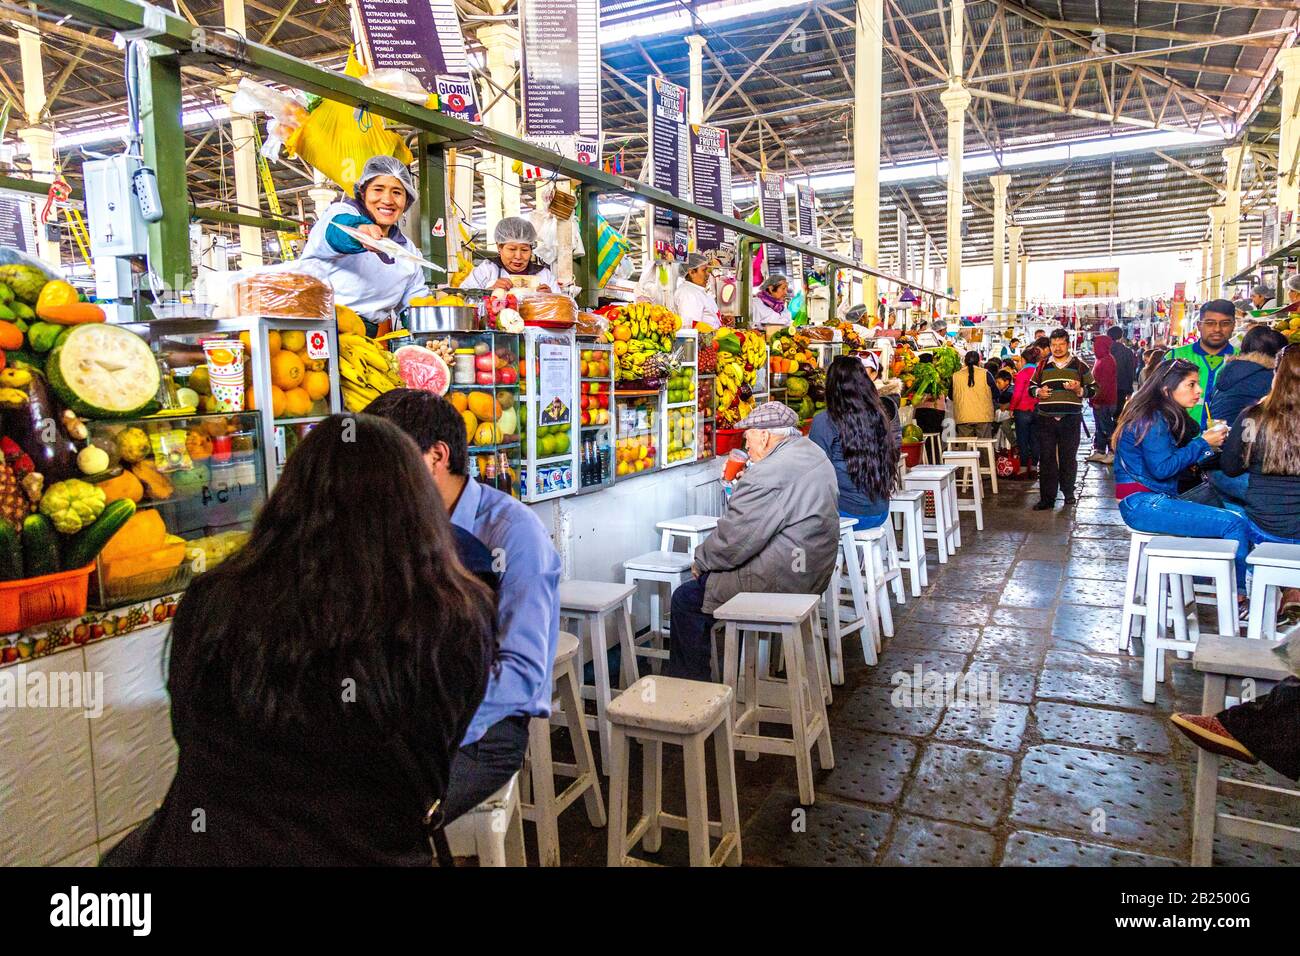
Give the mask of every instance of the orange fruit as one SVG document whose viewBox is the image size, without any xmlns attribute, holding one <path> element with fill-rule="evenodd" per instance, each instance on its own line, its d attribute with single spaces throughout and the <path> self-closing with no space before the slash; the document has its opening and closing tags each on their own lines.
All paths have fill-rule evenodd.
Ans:
<svg viewBox="0 0 1300 956">
<path fill-rule="evenodd" d="M 268 332 L 267 345 L 269 354 L 273 355 L 282 349 L 280 332 L 272 330 Z"/>
<path fill-rule="evenodd" d="M 311 397 L 304 388 L 299 387 L 290 389 L 285 392 L 285 414 L 289 417 L 302 417 L 309 414 L 313 403 Z"/>
<path fill-rule="evenodd" d="M 496 420 L 499 416 L 499 410 L 495 399 L 491 393 L 478 391 L 468 393 L 467 404 L 468 409 L 478 420 Z"/>
<path fill-rule="evenodd" d="M 305 350 L 306 344 L 305 333 L 301 331 L 289 330 L 280 332 L 281 344 L 281 349 L 293 352 L 300 352 Z"/>
<path fill-rule="evenodd" d="M 448 397 L 454 408 L 459 412 L 465 412 L 468 408 L 468 403 L 465 394 L 460 392 L 452 392 Z"/>
<path fill-rule="evenodd" d="M 292 351 L 282 350 L 274 354 L 271 360 L 271 375 L 273 384 L 282 389 L 289 390 L 296 388 L 302 383 L 305 369 L 302 359 Z"/>
<path fill-rule="evenodd" d="M 467 441 L 472 442 L 479 423 L 477 417 L 471 412 L 466 410 L 461 412 L 462 417 L 466 427 L 467 435 Z"/>
<path fill-rule="evenodd" d="M 279 418 L 283 416 L 286 408 L 286 393 L 281 389 L 273 385 L 271 389 L 273 417 Z"/>
<path fill-rule="evenodd" d="M 303 387 L 314 402 L 328 394 L 330 386 L 329 375 L 323 371 L 309 371 L 304 375 Z"/>
</svg>

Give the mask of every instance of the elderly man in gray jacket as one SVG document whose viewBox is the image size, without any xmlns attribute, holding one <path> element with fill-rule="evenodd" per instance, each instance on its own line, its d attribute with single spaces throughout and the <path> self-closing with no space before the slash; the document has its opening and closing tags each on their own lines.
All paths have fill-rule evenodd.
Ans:
<svg viewBox="0 0 1300 956">
<path fill-rule="evenodd" d="M 822 450 L 798 432 L 796 413 L 783 403 L 765 402 L 736 426 L 744 429 L 749 461 L 714 532 L 695 551 L 693 579 L 675 590 L 672 601 L 672 630 L 668 675 L 706 681 L 710 679 L 712 612 L 740 592 L 761 592 L 821 594 L 829 584 L 839 548 L 838 490 L 834 468 Z"/>
</svg>

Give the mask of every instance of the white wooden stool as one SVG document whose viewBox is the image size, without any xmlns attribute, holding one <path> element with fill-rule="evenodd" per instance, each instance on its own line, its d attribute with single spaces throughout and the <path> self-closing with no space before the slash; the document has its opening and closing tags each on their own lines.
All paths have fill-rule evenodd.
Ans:
<svg viewBox="0 0 1300 956">
<path fill-rule="evenodd" d="M 874 617 L 879 618 L 879 627 L 876 631 L 878 651 L 881 637 L 892 637 L 894 633 L 892 610 L 890 606 L 890 589 L 892 585 L 896 598 L 904 592 L 904 586 L 895 543 L 891 530 L 883 525 L 876 528 L 856 531 L 854 535 L 863 569 L 862 573 L 867 593 L 868 605 Z"/>
<path fill-rule="evenodd" d="M 987 464 L 978 470 L 990 478 L 992 494 L 1000 494 L 999 489 L 996 458 L 998 439 L 967 436 L 957 436 L 946 439 L 950 448 L 954 446 L 963 446 L 975 451 L 977 455 L 982 451 L 986 456 Z"/>
<path fill-rule="evenodd" d="M 627 855 L 640 841 L 650 854 L 660 850 L 662 827 L 688 832 L 690 866 L 738 866 L 741 862 L 741 832 L 734 763 L 732 713 L 733 690 L 730 686 L 661 676 L 646 676 L 618 696 L 610 705 L 615 767 L 611 780 L 607 866 L 654 865 Z M 686 817 L 665 813 L 662 808 L 662 748 L 665 743 L 682 747 L 686 803 Z M 628 832 L 629 737 L 642 742 L 642 815 Z M 713 737 L 719 795 L 720 821 L 709 821 L 705 745 Z M 710 836 L 718 837 L 717 848 L 710 850 Z"/>
<path fill-rule="evenodd" d="M 1257 547 L 1248 555 L 1247 562 L 1253 568 L 1252 577 L 1247 637 L 1254 639 L 1265 637 L 1271 640 L 1277 637 L 1277 610 L 1279 589 L 1300 587 L 1300 545 L 1266 543 Z"/>
<path fill-rule="evenodd" d="M 606 814 L 593 754 L 583 715 L 576 661 L 581 646 L 575 635 L 561 631 L 552 672 L 552 719 L 536 718 L 530 719 L 528 751 L 521 777 L 521 807 L 523 819 L 535 823 L 537 830 L 540 866 L 560 866 L 558 816 L 581 796 L 584 800 L 589 820 L 594 827 L 604 827 Z M 575 765 L 553 763 L 551 746 L 551 724 L 559 716 L 569 731 L 575 754 Z M 574 779 L 561 793 L 556 794 L 554 778 L 557 774 Z"/>
<path fill-rule="evenodd" d="M 666 611 L 670 608 L 673 592 L 692 578 L 691 569 L 693 558 L 691 553 L 660 550 L 639 555 L 624 562 L 625 584 L 637 587 L 642 582 L 649 582 L 651 586 L 649 598 L 649 633 L 643 637 L 634 640 L 637 654 L 642 657 L 666 660 L 670 653 L 665 649 L 663 637 L 670 631 L 670 625 L 665 623 Z"/>
<path fill-rule="evenodd" d="M 1142 633 L 1142 620 L 1146 615 L 1145 590 L 1147 566 L 1146 557 L 1146 546 L 1156 535 L 1130 530 L 1130 549 L 1126 574 L 1125 589 L 1125 597 L 1120 628 L 1121 650 L 1128 651 L 1132 648 L 1132 639 Z"/>
<path fill-rule="evenodd" d="M 686 544 L 686 554 L 693 556 L 696 548 L 717 525 L 718 518 L 706 515 L 691 514 L 657 523 L 656 528 L 661 531 L 661 550 L 671 552 L 675 550 L 675 545 L 679 540 Z"/>
<path fill-rule="evenodd" d="M 946 451 L 943 456 L 944 463 L 958 467 L 962 473 L 957 483 L 958 496 L 957 501 L 958 511 L 974 512 L 977 530 L 983 531 L 983 521 L 982 506 L 983 488 L 980 474 L 979 451 L 967 450 L 965 451 Z M 962 497 L 960 493 L 968 484 L 971 489 L 971 498 Z"/>
<path fill-rule="evenodd" d="M 1143 701 L 1154 704 L 1156 683 L 1164 680 L 1164 650 L 1172 650 L 1185 653 L 1194 650 L 1200 634 L 1194 596 L 1188 614 L 1187 579 L 1199 577 L 1213 579 L 1217 606 L 1217 623 L 1220 636 L 1237 636 L 1236 598 L 1237 588 L 1235 562 L 1236 542 L 1220 539 L 1156 536 L 1148 543 L 1145 550 L 1147 569 L 1145 593 L 1147 603 L 1144 625 L 1144 658 Z M 1171 639 L 1165 632 L 1164 623 L 1171 614 L 1176 634 Z"/>
<path fill-rule="evenodd" d="M 924 491 L 903 488 L 893 493 L 890 502 L 890 512 L 894 517 L 895 525 L 900 527 L 902 540 L 898 564 L 909 572 L 913 597 L 921 597 L 923 587 L 929 586 L 924 531 Z"/>
<path fill-rule="evenodd" d="M 1215 830 L 1226 836 L 1285 848 L 1300 849 L 1300 828 L 1271 821 L 1217 812 L 1218 795 L 1281 808 L 1289 803 L 1300 804 L 1300 791 L 1219 776 L 1220 756 L 1198 747 L 1194 797 L 1191 865 L 1211 866 Z M 1254 697 L 1258 698 L 1275 684 L 1290 675 L 1285 660 L 1273 653 L 1273 643 L 1239 638 L 1206 636 L 1198 645 L 1192 660 L 1194 669 L 1204 674 L 1202 714 L 1213 715 L 1225 709 L 1229 681 L 1251 680 L 1254 684 Z M 1234 694 L 1243 695 L 1243 691 L 1234 686 Z"/>
<path fill-rule="evenodd" d="M 935 540 L 940 564 L 946 564 L 950 553 L 954 554 L 959 543 L 960 526 L 954 505 L 956 495 L 954 475 L 955 469 L 951 466 L 936 466 L 930 465 L 911 469 L 905 479 L 906 489 L 924 492 L 930 496 L 934 506 L 935 519 L 923 518 L 923 537 Z"/>
<path fill-rule="evenodd" d="M 561 621 L 575 621 L 574 633 L 588 641 L 587 653 L 593 665 L 595 686 L 581 686 L 582 697 L 596 701 L 596 715 L 583 715 L 587 728 L 599 731 L 602 771 L 609 775 L 609 740 L 610 732 L 606 711 L 612 696 L 607 652 L 616 640 L 621 648 L 620 685 L 625 687 L 637 679 L 636 653 L 631 618 L 631 598 L 636 589 L 635 585 L 583 580 L 569 580 L 560 582 L 559 591 Z M 575 660 L 581 683 L 584 656 L 580 654 Z M 606 621 L 611 615 L 614 619 L 614 633 L 607 632 Z"/>
<path fill-rule="evenodd" d="M 519 788 L 519 775 L 515 774 L 496 792 L 474 808 L 466 812 L 446 826 L 445 833 L 452 855 L 456 857 L 478 857 L 479 867 L 526 867 Z"/>
<path fill-rule="evenodd" d="M 725 621 L 724 681 L 734 689 L 742 682 L 746 688 L 744 710 L 735 717 L 735 748 L 754 757 L 763 752 L 794 757 L 801 804 L 810 805 L 815 801 L 810 750 L 816 746 L 822 769 L 833 768 L 834 759 L 821 681 L 828 679 L 823 672 L 817 595 L 741 592 L 713 612 L 716 620 Z M 786 679 L 780 680 L 763 673 L 758 666 L 759 644 L 779 635 L 784 649 Z M 792 738 L 778 738 L 761 734 L 761 723 L 790 724 Z M 741 662 L 741 639 L 748 635 L 743 645 L 744 666 Z"/>
<path fill-rule="evenodd" d="M 923 433 L 922 464 L 929 464 L 940 463 L 942 454 L 942 437 L 940 433 Z"/>
<path fill-rule="evenodd" d="M 861 559 L 854 536 L 855 519 L 849 518 L 840 521 L 840 544 L 832 579 L 824 596 L 830 684 L 842 685 L 844 681 L 843 650 L 843 639 L 855 633 L 859 635 L 865 662 L 872 665 L 877 664 L 877 647 L 876 622 L 868 600 Z"/>
</svg>

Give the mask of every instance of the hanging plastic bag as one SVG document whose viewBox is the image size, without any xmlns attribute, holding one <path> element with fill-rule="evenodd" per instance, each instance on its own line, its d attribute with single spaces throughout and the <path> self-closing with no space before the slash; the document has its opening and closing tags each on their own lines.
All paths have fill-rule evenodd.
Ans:
<svg viewBox="0 0 1300 956">
<path fill-rule="evenodd" d="M 624 278 L 630 278 L 634 267 L 629 259 L 626 263 L 627 268 L 623 269 L 626 254 L 629 250 L 630 244 L 604 217 L 597 214 L 597 235 L 598 241 L 597 258 L 597 288 L 604 288 L 617 272 Z"/>
</svg>

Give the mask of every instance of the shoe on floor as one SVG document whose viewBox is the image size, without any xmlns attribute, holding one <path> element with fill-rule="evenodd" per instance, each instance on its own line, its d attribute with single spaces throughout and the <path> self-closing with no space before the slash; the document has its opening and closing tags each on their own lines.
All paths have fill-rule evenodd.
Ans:
<svg viewBox="0 0 1300 956">
<path fill-rule="evenodd" d="M 1052 502 L 1042 501 L 1041 500 L 1033 506 L 1032 510 L 1041 511 L 1053 510 L 1056 505 Z"/>
<path fill-rule="evenodd" d="M 1064 507 L 1068 508 L 1075 506 L 1076 502 L 1075 496 L 1071 494 L 1066 494 L 1064 497 Z"/>
<path fill-rule="evenodd" d="M 1107 463 L 1105 453 L 1100 451 L 1095 451 L 1085 460 L 1091 463 L 1100 463 L 1104 464 Z"/>
<path fill-rule="evenodd" d="M 1113 453 L 1107 452 L 1103 457 L 1104 460 L 1103 463 L 1109 465 L 1113 465 L 1115 457 Z"/>
<path fill-rule="evenodd" d="M 1170 718 L 1171 722 L 1196 745 L 1212 753 L 1250 764 L 1258 764 L 1258 759 L 1247 748 L 1234 738 L 1215 716 L 1175 713 Z"/>
</svg>

